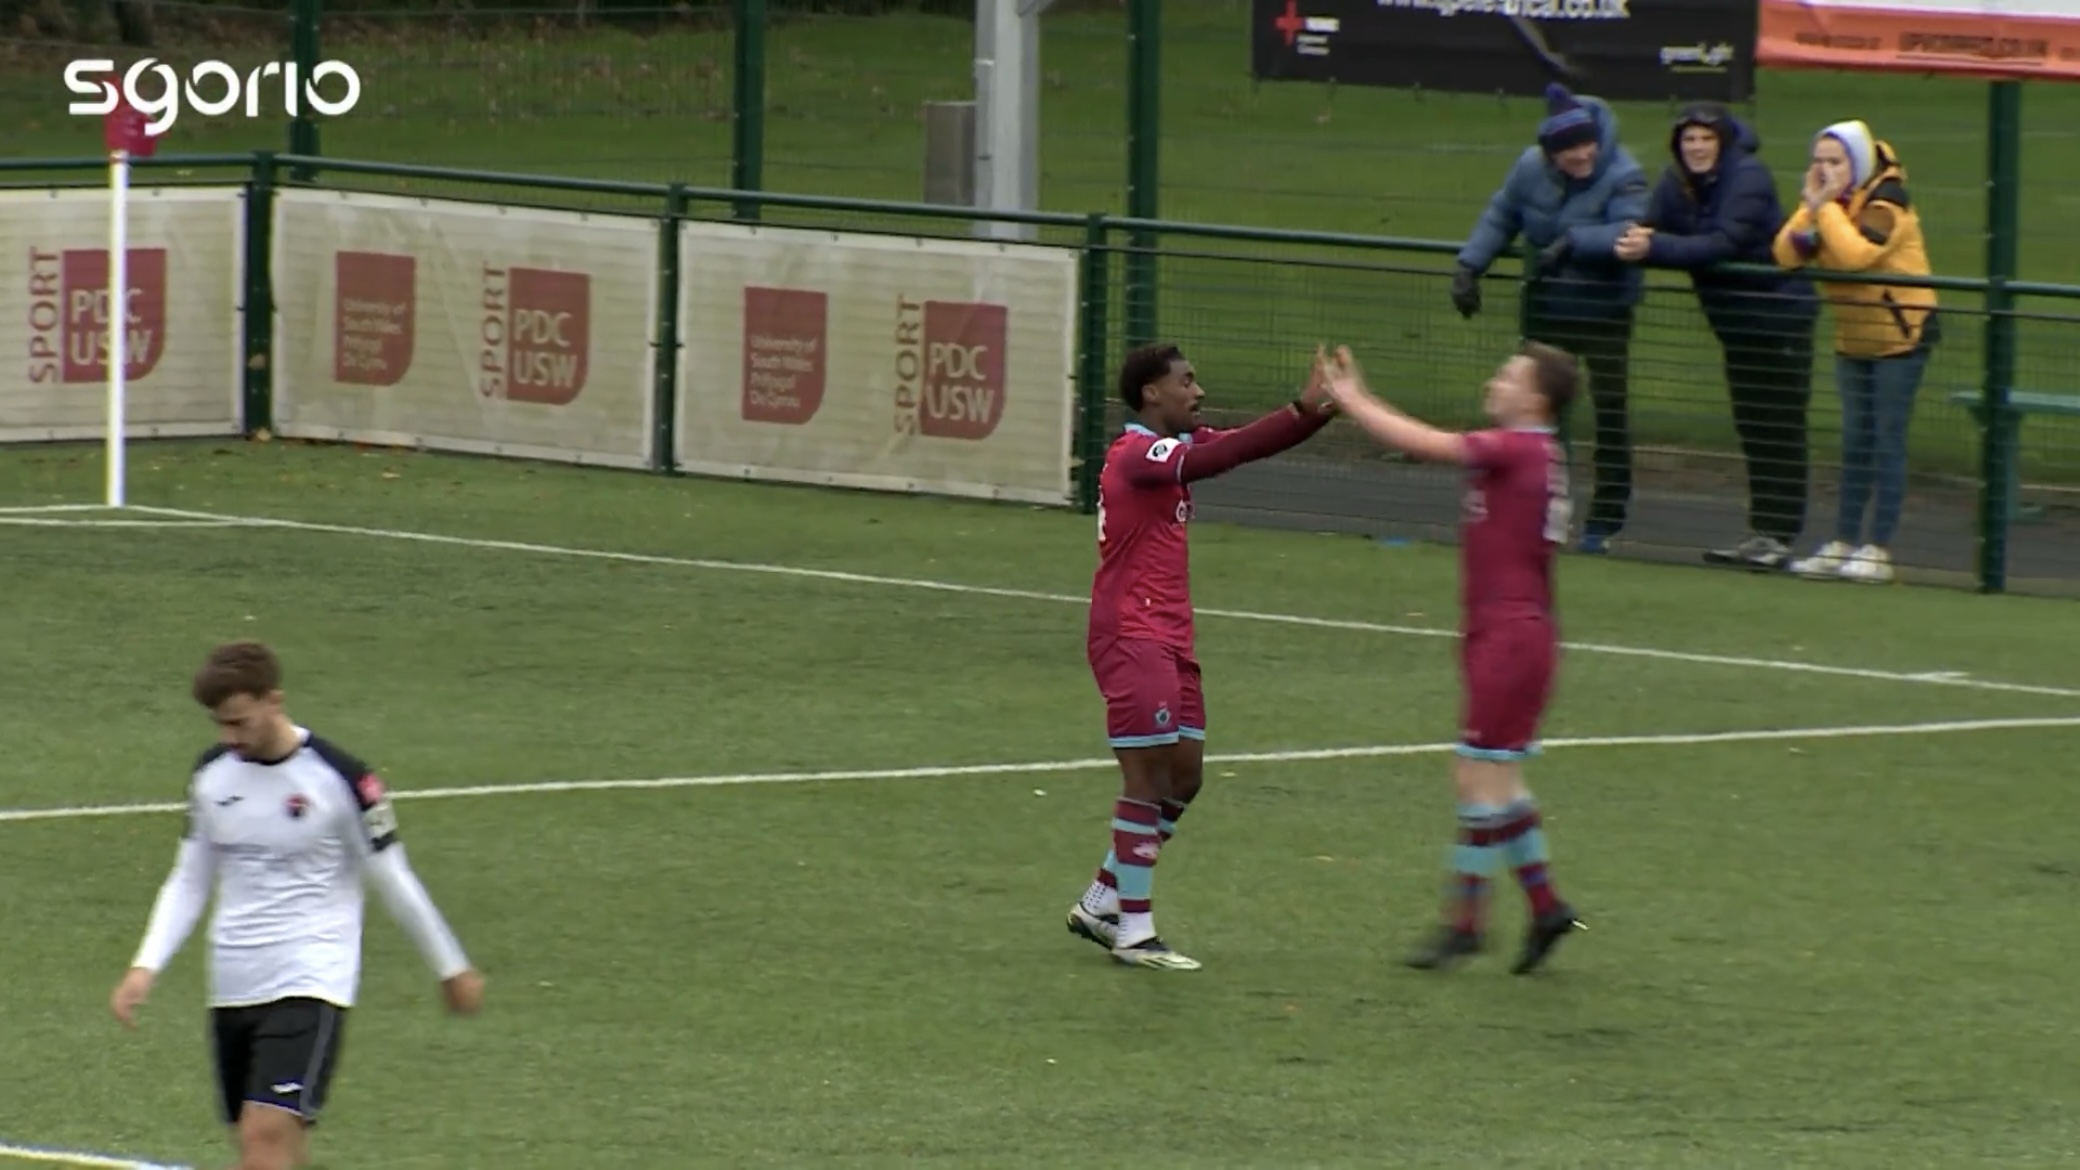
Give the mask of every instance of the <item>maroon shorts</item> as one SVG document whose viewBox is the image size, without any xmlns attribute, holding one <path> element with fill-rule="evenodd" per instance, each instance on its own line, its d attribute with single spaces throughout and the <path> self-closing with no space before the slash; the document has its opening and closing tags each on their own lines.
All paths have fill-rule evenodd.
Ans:
<svg viewBox="0 0 2080 1170">
<path fill-rule="evenodd" d="M 1088 657 L 1097 686 L 1106 703 L 1108 737 L 1113 748 L 1136 748 L 1173 744 L 1182 739 L 1204 740 L 1206 723 L 1200 666 L 1188 652 L 1157 641 L 1113 638 L 1088 646 Z"/>
<path fill-rule="evenodd" d="M 1471 758 L 1507 762 L 1535 753 L 1539 723 L 1551 694 L 1558 654 L 1557 632 L 1551 621 L 1535 617 L 1507 621 L 1471 630 L 1461 640 L 1462 698 L 1460 754 Z"/>
</svg>

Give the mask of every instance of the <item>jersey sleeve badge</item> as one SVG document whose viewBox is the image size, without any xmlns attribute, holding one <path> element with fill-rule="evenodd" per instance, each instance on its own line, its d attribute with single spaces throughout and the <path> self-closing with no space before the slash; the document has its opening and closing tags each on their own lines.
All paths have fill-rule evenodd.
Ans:
<svg viewBox="0 0 2080 1170">
<path fill-rule="evenodd" d="M 398 829 L 393 807 L 384 785 L 376 774 L 368 771 L 355 782 L 355 789 L 358 800 L 362 825 L 372 852 L 381 852 L 397 842 Z"/>
</svg>

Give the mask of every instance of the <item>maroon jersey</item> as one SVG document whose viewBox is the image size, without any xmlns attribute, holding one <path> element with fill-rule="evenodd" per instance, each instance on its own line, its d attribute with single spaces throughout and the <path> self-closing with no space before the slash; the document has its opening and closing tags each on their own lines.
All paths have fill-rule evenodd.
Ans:
<svg viewBox="0 0 2080 1170">
<path fill-rule="evenodd" d="M 1224 432 L 1203 427 L 1188 435 L 1168 439 L 1139 424 L 1130 424 L 1109 449 L 1101 475 L 1097 502 L 1099 559 L 1093 580 L 1088 636 L 1093 643 L 1110 638 L 1144 639 L 1191 651 L 1194 643 L 1193 611 L 1190 596 L 1187 526 L 1193 515 L 1193 500 L 1184 467 L 1192 444 L 1210 442 Z"/>
<path fill-rule="evenodd" d="M 1190 484 L 1290 448 L 1322 429 L 1329 417 L 1284 406 L 1238 429 L 1201 427 L 1178 437 L 1165 437 L 1138 423 L 1130 423 L 1109 449 L 1100 478 L 1098 503 L 1099 561 L 1093 581 L 1088 637 L 1092 645 L 1115 638 L 1151 640 L 1191 653 L 1194 639 L 1186 526 L 1194 515 Z"/>
<path fill-rule="evenodd" d="M 1552 618 L 1554 611 L 1553 570 L 1557 547 L 1566 541 L 1571 513 L 1566 454 L 1552 433 L 1544 429 L 1490 429 L 1465 435 L 1468 475 L 1462 538 L 1462 627 L 1471 632 L 1514 618 Z"/>
</svg>

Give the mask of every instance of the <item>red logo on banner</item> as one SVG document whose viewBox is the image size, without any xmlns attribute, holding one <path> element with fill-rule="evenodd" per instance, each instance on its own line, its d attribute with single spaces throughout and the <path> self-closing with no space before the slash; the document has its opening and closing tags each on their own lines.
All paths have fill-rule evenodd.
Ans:
<svg viewBox="0 0 2080 1170">
<path fill-rule="evenodd" d="M 110 318 L 109 261 L 106 249 L 46 251 L 30 248 L 28 378 L 32 384 L 99 382 L 107 379 L 108 329 Z M 126 377 L 139 381 L 152 373 L 164 351 L 167 299 L 167 252 L 163 247 L 127 250 L 127 294 L 124 316 Z"/>
<path fill-rule="evenodd" d="M 117 105 L 104 119 L 104 144 L 109 153 L 124 152 L 135 158 L 151 157 L 155 150 L 157 141 L 146 130 L 148 117 L 119 98 Z"/>
<path fill-rule="evenodd" d="M 395 386 L 409 370 L 414 356 L 416 309 L 415 260 L 412 256 L 361 252 L 338 252 L 335 257 L 335 319 L 334 380 L 339 383 L 378 386 Z"/>
<path fill-rule="evenodd" d="M 918 431 L 923 435 L 974 441 L 989 437 L 1004 413 L 1008 308 L 999 304 L 928 301 L 923 306 L 924 367 Z"/>
<path fill-rule="evenodd" d="M 1298 33 L 1306 28 L 1306 20 L 1300 15 L 1296 0 L 1286 0 L 1284 12 L 1273 21 L 1273 27 L 1283 34 L 1285 43 L 1289 48 L 1295 43 Z"/>
<path fill-rule="evenodd" d="M 827 296 L 824 292 L 793 289 L 745 287 L 744 295 L 743 373 L 741 415 L 744 420 L 796 425 L 807 423 L 818 410 L 825 391 L 827 363 Z"/>
<path fill-rule="evenodd" d="M 483 271 L 483 284 L 479 389 L 485 396 L 548 405 L 564 405 L 576 399 L 586 384 L 589 358 L 590 278 L 588 274 L 526 268 L 496 269 L 487 266 Z"/>
</svg>

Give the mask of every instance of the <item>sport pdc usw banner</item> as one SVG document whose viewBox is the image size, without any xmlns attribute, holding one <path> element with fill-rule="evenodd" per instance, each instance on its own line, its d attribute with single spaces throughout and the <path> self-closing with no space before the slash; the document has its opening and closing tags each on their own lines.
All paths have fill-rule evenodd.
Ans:
<svg viewBox="0 0 2080 1170">
<path fill-rule="evenodd" d="M 1610 100 L 1746 100 L 1752 95 L 1757 27 L 1756 0 L 1252 0 L 1252 71 L 1255 78 L 1535 97 L 1552 81 Z"/>
<path fill-rule="evenodd" d="M 1057 504 L 1071 500 L 1071 444 L 1075 426 L 1076 253 L 1042 246 L 688 222 L 681 233 L 679 464 L 692 473 Z"/>
<path fill-rule="evenodd" d="M 657 276 L 657 227 L 644 219 L 335 191 L 283 190 L 275 198 L 273 270 L 276 305 L 274 415 L 282 435 L 632 467 L 647 466 L 652 445 L 652 368 Z"/>
<path fill-rule="evenodd" d="M 8 271 L 0 284 L 0 348 L 8 357 L 0 369 L 0 442 L 95 438 L 107 433 L 108 328 L 120 311 L 126 354 L 125 427 L 134 438 L 235 434 L 240 427 L 243 367 L 240 321 L 243 198 L 232 189 L 143 188 L 130 195 L 127 285 L 119 309 L 110 293 L 109 194 L 104 189 L 0 192 L 0 259 Z"/>
</svg>

